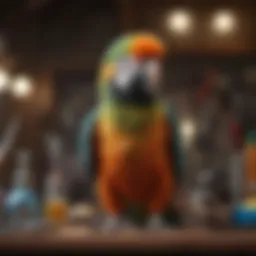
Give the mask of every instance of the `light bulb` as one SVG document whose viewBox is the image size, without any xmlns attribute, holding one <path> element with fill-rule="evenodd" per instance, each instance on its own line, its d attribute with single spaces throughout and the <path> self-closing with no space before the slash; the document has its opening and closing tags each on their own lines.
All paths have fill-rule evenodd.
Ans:
<svg viewBox="0 0 256 256">
<path fill-rule="evenodd" d="M 184 144 L 188 145 L 192 140 L 194 138 L 195 132 L 195 126 L 193 122 L 189 120 L 186 120 L 181 123 L 181 133 L 182 139 L 184 143 Z"/>
<path fill-rule="evenodd" d="M 188 11 L 182 10 L 178 10 L 173 12 L 168 16 L 167 21 L 167 25 L 170 30 L 176 33 L 181 34 L 185 34 L 189 32 L 192 28 L 192 18 Z"/>
<path fill-rule="evenodd" d="M 32 91 L 32 83 L 30 79 L 28 77 L 22 76 L 23 77 L 19 77 L 14 80 L 13 85 L 12 91 L 14 96 L 18 98 L 21 98 L 29 96 Z"/>
<path fill-rule="evenodd" d="M 221 11 L 217 13 L 216 13 L 213 18 L 212 25 L 214 31 L 220 34 L 227 34 L 234 31 L 236 23 L 236 20 L 232 12 L 228 11 Z"/>
</svg>

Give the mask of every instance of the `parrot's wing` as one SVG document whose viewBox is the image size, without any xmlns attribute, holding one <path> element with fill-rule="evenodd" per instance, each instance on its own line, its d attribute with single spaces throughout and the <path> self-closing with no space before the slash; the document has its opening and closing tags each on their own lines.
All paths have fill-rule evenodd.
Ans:
<svg viewBox="0 0 256 256">
<path fill-rule="evenodd" d="M 98 110 L 95 108 L 88 113 L 87 113 L 83 119 L 78 137 L 78 160 L 79 166 L 83 173 L 83 175 L 85 175 L 88 182 L 92 182 L 95 177 L 97 168 L 96 166 L 97 162 L 96 157 L 96 132 L 96 127 L 98 119 Z"/>
<path fill-rule="evenodd" d="M 169 135 L 167 142 L 167 147 L 173 168 L 173 172 L 176 185 L 180 187 L 183 177 L 183 173 L 185 169 L 185 165 L 184 152 L 182 147 L 182 143 L 180 135 L 180 130 L 177 112 L 174 106 L 166 107 L 166 116 L 168 121 L 167 124 L 167 131 Z M 172 225 L 174 224 L 179 225 L 181 224 L 181 220 L 179 212 L 173 204 L 170 204 L 162 215 L 163 219 L 168 223 Z"/>
<path fill-rule="evenodd" d="M 184 152 L 182 147 L 182 143 L 180 133 L 180 129 L 179 125 L 178 116 L 175 107 L 171 107 L 167 108 L 167 114 L 169 130 L 169 134 L 171 135 L 168 141 L 169 145 L 168 146 L 169 151 L 171 156 L 173 168 L 174 173 L 176 182 L 180 184 L 181 181 L 185 166 Z"/>
</svg>

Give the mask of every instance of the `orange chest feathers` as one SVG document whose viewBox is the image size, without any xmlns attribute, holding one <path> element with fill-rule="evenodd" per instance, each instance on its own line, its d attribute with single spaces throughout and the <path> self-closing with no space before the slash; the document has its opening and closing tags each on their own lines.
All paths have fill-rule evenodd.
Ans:
<svg viewBox="0 0 256 256">
<path fill-rule="evenodd" d="M 167 148 L 167 142 L 170 138 L 165 120 L 160 116 L 150 127 L 139 134 L 129 134 L 118 132 L 112 124 L 112 123 L 107 120 L 98 123 L 98 135 L 101 142 L 99 148 L 100 168 L 99 172 L 103 175 L 107 174 L 107 175 L 111 174 L 115 176 L 124 175 L 132 175 L 136 171 L 136 178 L 139 175 L 145 176 L 153 173 L 153 170 L 157 169 L 157 166 L 162 164 L 167 165 L 168 163 Z"/>
</svg>

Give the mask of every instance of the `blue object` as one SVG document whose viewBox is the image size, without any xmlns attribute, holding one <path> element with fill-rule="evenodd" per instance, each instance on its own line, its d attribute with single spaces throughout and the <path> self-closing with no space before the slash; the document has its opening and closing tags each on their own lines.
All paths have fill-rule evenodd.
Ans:
<svg viewBox="0 0 256 256">
<path fill-rule="evenodd" d="M 15 188 L 9 192 L 4 200 L 4 211 L 7 218 L 12 218 L 12 216 L 20 215 L 18 214 L 21 212 L 26 211 L 26 212 L 30 217 L 35 216 L 39 214 L 39 203 L 36 195 L 33 190 L 26 188 Z"/>
<path fill-rule="evenodd" d="M 174 105 L 170 106 L 172 107 L 166 107 L 169 126 L 171 131 L 171 136 L 172 138 L 169 147 L 170 151 L 170 155 L 172 155 L 172 159 L 174 167 L 173 169 L 177 183 L 180 184 L 183 177 L 183 173 L 185 168 L 185 158 L 184 151 L 182 147 L 180 129 L 179 124 L 179 120 L 177 111 Z"/>
<path fill-rule="evenodd" d="M 88 114 L 86 114 L 82 121 L 81 129 L 79 134 L 78 141 L 78 160 L 80 167 L 85 174 L 86 174 L 86 178 L 91 182 L 94 180 L 95 176 L 95 170 L 97 169 L 93 154 L 95 153 L 94 150 L 94 143 L 93 139 L 96 125 L 98 120 L 98 109 L 96 108 L 92 108 Z"/>
<path fill-rule="evenodd" d="M 234 209 L 232 218 L 235 225 L 235 226 L 242 227 L 256 227 L 256 208 L 250 208 L 243 205 L 239 205 Z"/>
</svg>

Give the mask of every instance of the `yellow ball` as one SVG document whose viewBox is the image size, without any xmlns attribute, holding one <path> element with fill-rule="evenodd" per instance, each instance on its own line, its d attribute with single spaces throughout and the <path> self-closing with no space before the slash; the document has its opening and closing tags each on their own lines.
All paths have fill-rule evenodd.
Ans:
<svg viewBox="0 0 256 256">
<path fill-rule="evenodd" d="M 256 197 L 250 197 L 252 198 L 247 198 L 245 201 L 245 207 L 248 208 L 252 209 L 256 209 Z"/>
<path fill-rule="evenodd" d="M 68 215 L 69 209 L 68 205 L 66 201 L 61 199 L 53 199 L 47 202 L 46 201 L 45 210 L 45 215 L 46 219 L 47 219 L 54 222 L 63 222 L 67 220 L 68 219 Z"/>
</svg>

